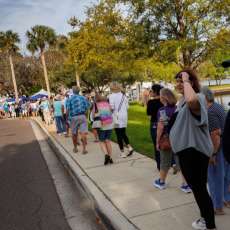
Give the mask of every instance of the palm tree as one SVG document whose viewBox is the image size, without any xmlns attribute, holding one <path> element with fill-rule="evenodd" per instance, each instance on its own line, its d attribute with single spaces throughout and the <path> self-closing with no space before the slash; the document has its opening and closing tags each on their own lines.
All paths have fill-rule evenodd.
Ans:
<svg viewBox="0 0 230 230">
<path fill-rule="evenodd" d="M 72 26 L 73 29 L 75 29 L 78 25 L 79 27 L 80 21 L 74 16 L 70 18 L 67 22 L 70 26 Z"/>
<path fill-rule="evenodd" d="M 14 90 L 16 103 L 17 102 L 19 101 L 17 85 L 15 75 L 13 62 L 12 57 L 12 55 L 16 53 L 19 49 L 17 45 L 16 44 L 20 42 L 19 35 L 10 30 L 9 30 L 5 32 L 0 32 L 0 51 L 2 52 L 6 52 L 9 58 L 10 65 L 11 69 L 12 79 Z"/>
<path fill-rule="evenodd" d="M 70 18 L 67 22 L 72 28 L 73 29 L 74 29 L 80 26 L 81 24 L 80 20 L 78 19 L 74 16 Z M 77 68 L 77 64 L 75 61 L 74 65 L 75 63 L 76 75 L 76 83 L 79 88 L 80 86 L 80 79 L 79 74 Z"/>
<path fill-rule="evenodd" d="M 55 32 L 52 28 L 45 26 L 41 25 L 37 25 L 31 28 L 31 31 L 27 31 L 26 33 L 27 39 L 28 37 L 27 49 L 33 54 L 37 51 L 38 51 L 40 55 L 43 68 L 46 85 L 48 94 L 50 97 L 50 87 L 48 78 L 46 65 L 45 58 L 45 52 L 49 47 L 49 46 L 54 44 L 56 40 L 56 36 Z"/>
</svg>

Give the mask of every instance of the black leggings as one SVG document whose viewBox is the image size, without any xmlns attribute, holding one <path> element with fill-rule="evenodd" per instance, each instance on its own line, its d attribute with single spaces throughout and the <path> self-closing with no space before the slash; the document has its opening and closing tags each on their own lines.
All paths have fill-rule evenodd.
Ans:
<svg viewBox="0 0 230 230">
<path fill-rule="evenodd" d="M 126 134 L 126 128 L 115 128 L 115 132 L 117 137 L 117 141 L 120 149 L 122 152 L 124 149 L 124 147 L 123 140 L 126 145 L 129 145 L 129 140 Z"/>
<path fill-rule="evenodd" d="M 207 174 L 209 161 L 209 157 L 193 148 L 189 148 L 177 153 L 179 160 L 180 166 L 182 173 L 188 184 L 191 188 L 193 192 L 194 196 L 199 208 L 201 216 L 205 219 L 207 229 L 211 229 L 215 228 L 215 220 L 213 204 L 207 190 Z"/>
</svg>

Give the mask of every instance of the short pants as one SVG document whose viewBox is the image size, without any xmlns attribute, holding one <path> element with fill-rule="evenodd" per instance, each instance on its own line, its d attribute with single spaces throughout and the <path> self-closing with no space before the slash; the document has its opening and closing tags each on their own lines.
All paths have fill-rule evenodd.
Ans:
<svg viewBox="0 0 230 230">
<path fill-rule="evenodd" d="M 111 138 L 112 133 L 112 129 L 108 130 L 100 130 L 99 128 L 98 133 L 99 139 L 102 143 L 103 142 L 107 140 L 110 140 Z"/>
<path fill-rule="evenodd" d="M 78 115 L 71 118 L 71 126 L 72 134 L 77 134 L 78 130 L 82 133 L 87 133 L 88 131 L 88 125 L 86 115 Z"/>
<path fill-rule="evenodd" d="M 178 156 L 171 151 L 172 150 L 166 151 L 160 150 L 160 169 L 164 171 L 168 171 L 170 168 L 172 164 L 172 158 L 174 157 L 176 164 L 177 169 L 179 170 L 180 168 L 179 163 Z"/>
</svg>

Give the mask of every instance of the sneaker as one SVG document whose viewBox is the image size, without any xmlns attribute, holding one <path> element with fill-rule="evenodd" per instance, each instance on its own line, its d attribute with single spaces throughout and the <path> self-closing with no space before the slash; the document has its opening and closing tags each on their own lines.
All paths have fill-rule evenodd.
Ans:
<svg viewBox="0 0 230 230">
<path fill-rule="evenodd" d="M 199 219 L 193 222 L 192 225 L 193 228 L 199 230 L 206 230 L 207 229 L 206 226 L 205 220 L 203 218 L 199 218 Z"/>
<path fill-rule="evenodd" d="M 133 154 L 134 150 L 135 149 L 133 149 L 129 150 L 129 153 L 127 155 L 127 157 L 131 156 Z"/>
<path fill-rule="evenodd" d="M 182 184 L 180 188 L 182 192 L 183 191 L 185 193 L 191 193 L 192 191 L 190 187 L 188 187 L 190 186 L 186 184 Z"/>
<path fill-rule="evenodd" d="M 111 157 L 110 158 L 109 163 L 112 164 L 113 164 L 113 161 Z"/>
<path fill-rule="evenodd" d="M 121 158 L 126 158 L 128 156 L 123 152 L 121 152 L 120 155 Z"/>
<path fill-rule="evenodd" d="M 155 187 L 161 189 L 162 190 L 166 188 L 166 185 L 164 181 L 163 183 L 160 179 L 160 178 L 156 180 L 155 179 L 154 185 Z"/>
<path fill-rule="evenodd" d="M 110 156 L 106 154 L 105 156 L 104 165 L 108 165 L 106 164 L 110 163 Z"/>
</svg>

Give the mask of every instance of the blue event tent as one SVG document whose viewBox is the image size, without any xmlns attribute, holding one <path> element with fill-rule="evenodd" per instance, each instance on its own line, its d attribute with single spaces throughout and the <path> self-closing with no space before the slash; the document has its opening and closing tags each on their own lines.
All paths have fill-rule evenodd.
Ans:
<svg viewBox="0 0 230 230">
<path fill-rule="evenodd" d="M 36 100 L 44 97 L 48 97 L 48 92 L 43 89 L 40 90 L 40 91 L 36 93 L 31 96 L 30 97 L 31 100 Z"/>
<path fill-rule="evenodd" d="M 9 103 L 15 103 L 15 101 L 16 103 L 15 98 L 9 98 L 5 100 Z M 24 96 L 21 96 L 19 99 L 19 101 L 23 101 L 23 102 L 27 100 L 28 99 Z"/>
</svg>

